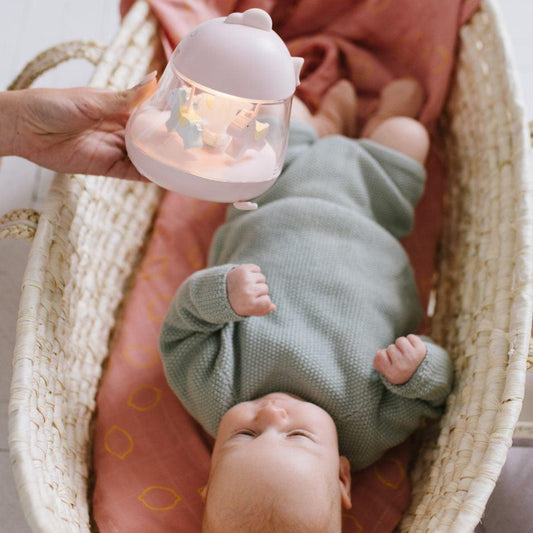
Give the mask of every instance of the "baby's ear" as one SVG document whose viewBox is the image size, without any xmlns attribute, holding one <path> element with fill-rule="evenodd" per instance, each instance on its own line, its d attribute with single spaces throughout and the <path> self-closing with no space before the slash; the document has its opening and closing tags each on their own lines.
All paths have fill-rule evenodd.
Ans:
<svg viewBox="0 0 533 533">
<path fill-rule="evenodd" d="M 339 475 L 339 480 L 341 495 L 341 500 L 342 506 L 346 509 L 351 509 L 352 505 L 351 498 L 351 479 L 350 464 L 348 460 L 345 456 L 340 456 Z"/>
</svg>

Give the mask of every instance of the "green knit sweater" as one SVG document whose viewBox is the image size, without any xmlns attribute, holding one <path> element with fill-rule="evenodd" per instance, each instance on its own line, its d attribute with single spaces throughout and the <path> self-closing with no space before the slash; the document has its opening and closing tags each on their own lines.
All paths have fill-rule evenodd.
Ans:
<svg viewBox="0 0 533 533">
<path fill-rule="evenodd" d="M 190 276 L 178 290 L 161 330 L 160 347 L 167 381 L 188 410 L 213 437 L 223 414 L 233 405 L 276 391 L 290 392 L 322 407 L 333 417 L 338 430 L 340 450 L 356 469 L 365 468 L 390 448 L 406 439 L 424 416 L 438 417 L 452 385 L 452 366 L 448 354 L 426 337 L 427 355 L 410 381 L 395 387 L 372 368 L 376 349 L 388 347 L 398 337 L 415 331 L 422 315 L 412 268 L 398 239 L 412 231 L 413 210 L 424 188 L 424 169 L 414 160 L 371 141 L 332 136 L 319 140 L 308 126 L 293 123 L 284 171 L 270 190 L 256 200 L 260 207 L 251 213 L 229 209 L 226 223 L 216 232 L 210 252 L 209 267 Z M 258 263 L 267 279 L 271 298 L 278 308 L 266 317 L 241 317 L 232 310 L 226 295 L 226 276 L 233 266 L 244 263 Z"/>
</svg>

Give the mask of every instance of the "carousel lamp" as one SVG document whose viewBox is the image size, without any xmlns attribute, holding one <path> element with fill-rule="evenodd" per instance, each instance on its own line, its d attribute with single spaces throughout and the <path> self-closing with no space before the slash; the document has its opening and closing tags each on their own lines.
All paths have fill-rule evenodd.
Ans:
<svg viewBox="0 0 533 533">
<path fill-rule="evenodd" d="M 153 95 L 134 111 L 126 126 L 126 145 L 129 157 L 139 172 L 162 187 L 199 199 L 232 203 L 239 209 L 254 209 L 258 206 L 249 200 L 265 192 L 281 173 L 287 142 L 291 104 L 303 62 L 302 58 L 292 57 L 281 39 L 272 29 L 272 20 L 266 11 L 255 8 L 204 22 L 183 38 L 173 53 Z"/>
</svg>

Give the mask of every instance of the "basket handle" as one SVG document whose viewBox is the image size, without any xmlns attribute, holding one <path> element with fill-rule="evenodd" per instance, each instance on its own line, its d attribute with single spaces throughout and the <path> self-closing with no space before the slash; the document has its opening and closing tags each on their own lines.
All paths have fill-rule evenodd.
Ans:
<svg viewBox="0 0 533 533">
<path fill-rule="evenodd" d="M 9 85 L 8 90 L 15 90 L 27 88 L 41 75 L 47 71 L 66 61 L 73 59 L 83 58 L 96 65 L 100 60 L 105 49 L 105 46 L 94 41 L 72 41 L 59 44 L 45 50 L 28 63 L 14 81 Z"/>
<path fill-rule="evenodd" d="M 9 212 L 0 218 L 0 240 L 11 238 L 26 240 L 32 241 L 36 231 L 40 215 L 39 212 L 32 209 L 18 209 Z"/>
<path fill-rule="evenodd" d="M 93 41 L 72 41 L 59 44 L 44 51 L 28 63 L 14 81 L 9 85 L 8 90 L 19 90 L 29 87 L 39 76 L 66 61 L 73 59 L 83 58 L 95 65 L 100 61 L 105 49 L 103 45 Z M 40 215 L 38 211 L 31 209 L 15 209 L 0 218 L 0 240 L 12 238 L 32 241 L 36 231 Z"/>
</svg>

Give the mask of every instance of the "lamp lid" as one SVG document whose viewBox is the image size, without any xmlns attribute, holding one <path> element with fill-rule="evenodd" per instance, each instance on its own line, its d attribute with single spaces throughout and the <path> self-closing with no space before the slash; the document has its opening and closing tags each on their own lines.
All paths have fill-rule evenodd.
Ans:
<svg viewBox="0 0 533 533">
<path fill-rule="evenodd" d="M 170 60 L 178 74 L 199 85 L 228 94 L 257 101 L 277 101 L 284 100 L 292 96 L 299 81 L 299 75 L 304 58 L 292 57 L 282 39 L 272 30 L 272 19 L 263 9 L 253 8 L 241 13 L 235 13 L 204 22 L 184 37 L 174 51 Z"/>
</svg>

